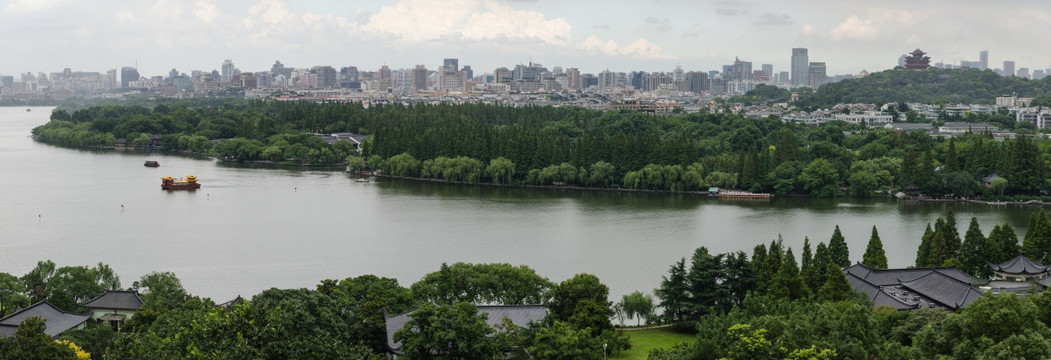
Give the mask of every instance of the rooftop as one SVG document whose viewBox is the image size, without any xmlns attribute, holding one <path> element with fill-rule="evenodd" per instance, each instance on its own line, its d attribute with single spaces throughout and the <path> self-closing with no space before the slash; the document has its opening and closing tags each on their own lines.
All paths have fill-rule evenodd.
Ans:
<svg viewBox="0 0 1051 360">
<path fill-rule="evenodd" d="M 102 294 L 82 304 L 83 306 L 94 309 L 107 310 L 136 310 L 142 307 L 143 303 L 136 291 L 111 290 L 107 290 Z"/>
<path fill-rule="evenodd" d="M 547 314 L 547 310 L 545 306 L 541 305 L 474 305 L 479 313 L 489 314 L 486 321 L 489 326 L 494 326 L 503 322 L 504 318 L 510 319 L 516 326 L 523 327 L 528 327 L 530 322 L 542 320 Z M 391 316 L 385 316 L 388 347 L 395 352 L 399 352 L 401 348 L 401 342 L 395 342 L 393 338 L 395 331 L 404 327 L 411 317 L 410 315 L 415 309 L 411 311 Z"/>
<path fill-rule="evenodd" d="M 86 322 L 91 317 L 91 313 L 81 314 L 70 313 L 57 308 L 46 301 L 42 301 L 16 312 L 4 318 L 0 319 L 0 337 L 9 333 L 13 334 L 18 325 L 25 319 L 29 317 L 40 317 L 45 319 L 46 323 L 46 328 L 44 333 L 50 336 L 55 337 L 68 330 L 76 327 Z"/>
</svg>

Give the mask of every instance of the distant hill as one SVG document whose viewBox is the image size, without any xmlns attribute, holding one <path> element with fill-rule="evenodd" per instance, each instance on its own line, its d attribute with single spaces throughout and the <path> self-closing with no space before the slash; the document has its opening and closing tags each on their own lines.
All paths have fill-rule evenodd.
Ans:
<svg viewBox="0 0 1051 360">
<path fill-rule="evenodd" d="M 989 70 L 968 69 L 964 70 L 932 68 L 920 71 L 898 68 L 870 74 L 862 78 L 849 79 L 823 85 L 816 91 L 802 93 L 798 105 L 804 107 L 826 107 L 841 103 L 866 103 L 909 102 L 949 104 L 994 104 L 996 97 L 1014 93 L 1018 96 L 1035 98 L 1033 105 L 1051 106 L 1051 77 L 1040 80 L 1031 80 L 1014 77 L 1003 77 Z"/>
</svg>

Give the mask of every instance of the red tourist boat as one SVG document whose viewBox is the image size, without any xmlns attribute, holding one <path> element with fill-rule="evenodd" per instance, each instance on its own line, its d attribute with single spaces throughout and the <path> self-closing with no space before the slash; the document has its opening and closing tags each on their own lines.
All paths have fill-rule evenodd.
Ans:
<svg viewBox="0 0 1051 360">
<path fill-rule="evenodd" d="M 196 175 L 189 175 L 184 179 L 176 179 L 170 176 L 162 177 L 162 181 L 161 188 L 164 190 L 193 190 L 198 189 L 202 186 L 197 181 Z"/>
</svg>

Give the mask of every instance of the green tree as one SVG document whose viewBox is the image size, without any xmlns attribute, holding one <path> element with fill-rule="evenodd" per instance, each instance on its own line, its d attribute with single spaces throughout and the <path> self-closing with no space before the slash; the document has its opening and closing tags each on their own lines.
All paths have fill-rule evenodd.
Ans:
<svg viewBox="0 0 1051 360">
<path fill-rule="evenodd" d="M 1051 222 L 1042 207 L 1038 213 L 1031 215 L 1028 228 L 1025 235 L 1021 249 L 1021 253 L 1031 259 L 1039 262 L 1048 263 L 1049 255 L 1051 255 Z"/>
<path fill-rule="evenodd" d="M 415 359 L 498 359 L 501 353 L 498 345 L 491 336 L 494 330 L 486 324 L 486 315 L 478 313 L 474 305 L 464 302 L 451 305 L 439 305 L 424 303 L 410 315 L 410 319 L 403 328 L 394 332 L 393 340 L 402 343 L 402 351 L 408 358 Z"/>
<path fill-rule="evenodd" d="M 826 271 L 828 264 L 834 264 L 831 259 L 827 246 L 823 243 L 819 242 L 815 252 L 811 275 L 807 280 L 807 283 L 812 293 L 816 294 L 826 281 L 827 280 Z"/>
<path fill-rule="evenodd" d="M 662 276 L 660 287 L 656 290 L 656 294 L 660 301 L 659 305 L 663 310 L 662 314 L 664 321 L 671 323 L 676 323 L 687 320 L 689 315 L 689 305 L 690 301 L 688 292 L 689 286 L 687 282 L 687 273 L 685 267 L 685 258 L 683 258 L 671 266 L 667 276 Z"/>
<path fill-rule="evenodd" d="M 535 358 L 541 360 L 566 360 L 585 359 L 596 360 L 603 359 L 601 339 L 592 337 L 586 329 L 575 329 L 570 325 L 560 321 L 555 321 L 551 326 L 538 329 L 529 350 L 530 354 Z"/>
<path fill-rule="evenodd" d="M 492 179 L 494 183 L 501 184 L 509 184 L 515 173 L 515 164 L 510 160 L 503 157 L 497 157 L 499 158 L 492 159 L 486 169 L 486 174 Z"/>
<path fill-rule="evenodd" d="M 410 309 L 414 302 L 412 294 L 410 290 L 399 285 L 396 279 L 378 277 L 374 275 L 364 275 L 356 277 L 349 277 L 339 281 L 331 280 L 322 281 L 318 286 L 319 292 L 332 298 L 348 321 L 348 336 L 359 343 L 369 347 L 373 353 L 381 354 L 387 351 L 387 339 L 385 317 L 385 313 L 394 314 L 401 313 Z"/>
<path fill-rule="evenodd" d="M 958 230 L 954 209 L 950 207 L 947 213 L 943 228 L 936 228 L 936 232 L 941 232 L 944 234 L 946 247 L 944 257 L 946 260 L 950 258 L 957 258 L 959 255 L 959 250 L 961 246 L 961 239 Z"/>
<path fill-rule="evenodd" d="M 839 192 L 838 181 L 839 175 L 835 167 L 827 160 L 819 158 L 813 160 L 805 167 L 800 175 L 800 179 L 803 184 L 804 189 L 814 196 L 819 197 L 831 197 L 836 196 Z"/>
<path fill-rule="evenodd" d="M 613 180 L 616 169 L 614 165 L 604 161 L 598 161 L 591 165 L 589 172 L 589 181 L 591 186 L 601 185 L 603 187 L 608 187 Z"/>
<path fill-rule="evenodd" d="M 554 289 L 552 298 L 547 304 L 551 316 L 554 320 L 566 322 L 578 329 L 590 329 L 593 336 L 599 336 L 603 330 L 612 330 L 610 319 L 613 313 L 610 308 L 612 304 L 608 299 L 609 289 L 594 275 L 582 273 L 560 283 L 558 287 Z"/>
<path fill-rule="evenodd" d="M 695 250 L 687 276 L 689 287 L 687 291 L 690 299 L 690 313 L 689 318 L 694 319 L 720 309 L 727 304 L 728 292 L 724 285 L 725 274 L 722 262 L 724 254 L 711 255 L 705 246 Z"/>
<path fill-rule="evenodd" d="M 24 294 L 26 288 L 22 280 L 12 275 L 5 273 L 0 273 L 0 319 L 14 312 L 16 308 L 29 306 L 30 302 L 29 297 Z"/>
<path fill-rule="evenodd" d="M 554 286 L 549 280 L 539 275 L 532 269 L 526 265 L 515 266 L 505 263 L 475 264 L 459 262 L 451 265 L 443 264 L 439 270 L 428 274 L 410 287 L 414 295 L 422 301 L 450 304 L 460 302 L 512 304 L 536 304 L 543 303 L 550 297 L 549 293 Z"/>
<path fill-rule="evenodd" d="M 848 246 L 837 224 L 828 246 L 829 254 L 831 262 L 842 268 L 848 267 L 850 266 L 849 251 Z"/>
<path fill-rule="evenodd" d="M 988 264 L 1002 257 L 1000 253 L 999 243 L 995 241 L 989 241 L 983 234 L 979 226 L 976 218 L 972 217 L 969 227 L 967 231 L 960 251 L 959 260 L 963 265 L 962 270 L 977 278 L 989 278 L 991 271 Z"/>
<path fill-rule="evenodd" d="M 931 224 L 928 223 L 918 249 L 915 266 L 918 267 L 927 267 L 931 266 L 928 262 L 930 258 L 931 247 L 934 235 L 934 231 L 932 231 Z"/>
<path fill-rule="evenodd" d="M 47 360 L 60 360 L 64 359 L 77 360 L 76 352 L 70 347 L 56 341 L 44 333 L 46 326 L 45 319 L 38 317 L 30 317 L 23 320 L 19 325 L 13 336 L 0 339 L 0 354 L 4 359 Z"/>
<path fill-rule="evenodd" d="M 999 258 L 993 259 L 992 263 L 1000 263 L 1011 259 L 1020 254 L 1020 250 L 1017 237 L 1009 223 L 1002 226 L 996 224 L 988 236 L 988 240 L 997 243 L 1000 250 L 999 254 Z"/>
<path fill-rule="evenodd" d="M 813 261 L 814 261 L 810 243 L 808 237 L 805 237 L 804 240 L 803 251 L 801 256 L 800 265 L 800 273 L 809 286 L 809 279 L 811 279 L 813 275 L 814 268 Z"/>
<path fill-rule="evenodd" d="M 769 295 L 776 298 L 789 299 L 798 299 L 806 297 L 808 294 L 807 287 L 803 277 L 800 273 L 793 254 L 790 248 L 786 251 L 784 259 L 770 286 Z"/>
<path fill-rule="evenodd" d="M 621 306 L 628 317 L 628 318 L 637 320 L 637 325 L 641 325 L 641 320 L 645 318 L 648 324 L 653 313 L 654 299 L 648 294 L 644 294 L 638 290 L 630 294 L 624 295 L 621 302 Z"/>
<path fill-rule="evenodd" d="M 887 258 L 884 249 L 875 226 L 873 226 L 871 236 L 867 246 L 866 251 L 863 257 L 862 263 L 875 269 L 888 269 Z"/>
<path fill-rule="evenodd" d="M 839 266 L 834 263 L 829 263 L 825 273 L 826 281 L 821 287 L 818 292 L 819 299 L 826 301 L 839 301 L 846 300 L 853 291 L 853 290 Z"/>
</svg>

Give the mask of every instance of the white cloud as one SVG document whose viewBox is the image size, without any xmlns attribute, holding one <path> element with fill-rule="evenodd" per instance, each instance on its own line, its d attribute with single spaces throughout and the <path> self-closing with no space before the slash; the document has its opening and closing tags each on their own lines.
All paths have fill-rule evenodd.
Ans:
<svg viewBox="0 0 1051 360">
<path fill-rule="evenodd" d="M 880 33 L 872 20 L 862 20 L 855 15 L 851 15 L 837 26 L 830 30 L 829 34 L 832 39 L 839 40 L 843 39 L 850 40 L 874 40 Z"/>
<path fill-rule="evenodd" d="M 394 5 L 384 7 L 370 19 L 361 29 L 367 32 L 390 36 L 401 42 L 414 43 L 431 41 L 439 39 L 476 41 L 500 39 L 527 41 L 536 41 L 549 44 L 564 45 L 571 43 L 571 27 L 567 21 L 561 18 L 549 19 L 542 13 L 533 11 L 517 10 L 508 5 L 489 0 L 403 0 Z"/>
<path fill-rule="evenodd" d="M 193 13 L 196 18 L 201 20 L 207 23 L 212 23 L 219 15 L 219 11 L 215 4 L 205 1 L 197 1 L 194 5 Z"/>
<path fill-rule="evenodd" d="M 70 3 L 70 0 L 16 0 L 9 3 L 3 10 L 6 12 L 17 13 L 22 13 L 20 14 L 44 11 L 54 9 L 67 4 Z"/>
<path fill-rule="evenodd" d="M 817 35 L 817 33 L 813 26 L 810 24 L 804 24 L 801 28 L 801 34 L 806 37 L 813 37 L 813 36 Z"/>
<path fill-rule="evenodd" d="M 645 39 L 639 39 L 627 45 L 622 47 L 616 42 L 611 40 L 603 41 L 595 36 L 590 36 L 576 46 L 579 48 L 588 51 L 595 51 L 603 53 L 610 56 L 624 56 L 642 59 L 655 60 L 660 59 L 664 60 L 669 59 L 674 59 L 674 57 L 663 53 L 662 48 L 658 45 Z"/>
<path fill-rule="evenodd" d="M 297 13 L 291 10 L 282 0 L 261 0 L 249 8 L 247 16 L 242 19 L 241 26 L 242 35 L 251 46 L 264 47 L 281 46 L 294 49 L 311 48 L 316 48 L 320 45 L 330 45 L 334 41 L 341 41 L 349 36 L 357 28 L 354 24 L 343 18 L 330 15 L 321 15 L 307 12 L 303 13 Z"/>
</svg>

